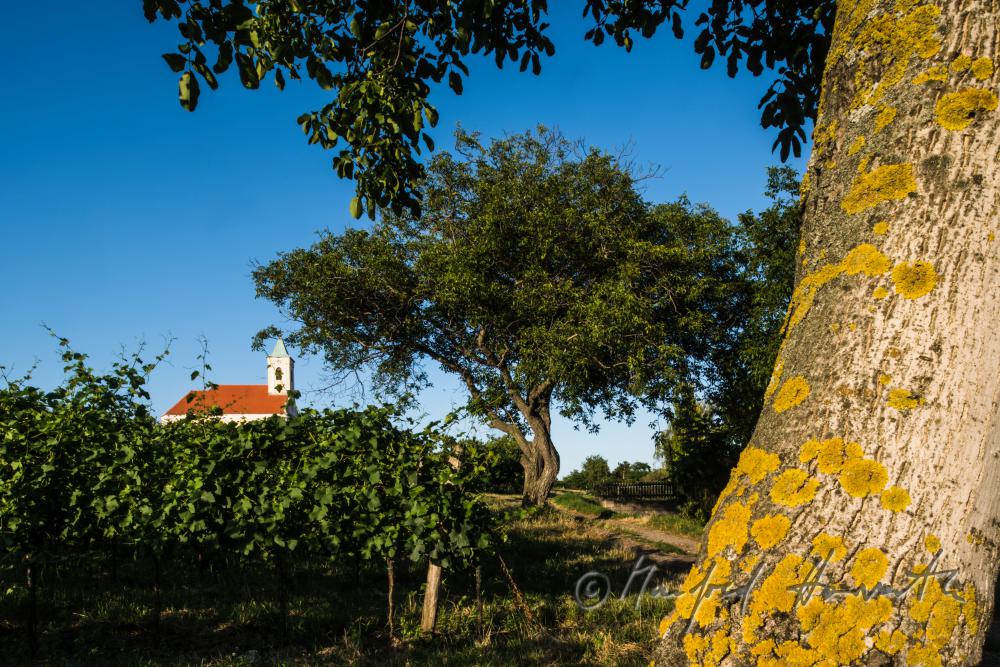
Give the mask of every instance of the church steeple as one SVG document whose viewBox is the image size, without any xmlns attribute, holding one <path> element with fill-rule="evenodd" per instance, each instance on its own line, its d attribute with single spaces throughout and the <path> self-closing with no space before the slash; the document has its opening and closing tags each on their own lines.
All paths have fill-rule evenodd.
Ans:
<svg viewBox="0 0 1000 667">
<path fill-rule="evenodd" d="M 282 339 L 278 338 L 272 352 L 267 358 L 268 394 L 273 395 L 287 395 L 289 391 L 294 390 L 294 361 L 288 353 Z"/>
</svg>

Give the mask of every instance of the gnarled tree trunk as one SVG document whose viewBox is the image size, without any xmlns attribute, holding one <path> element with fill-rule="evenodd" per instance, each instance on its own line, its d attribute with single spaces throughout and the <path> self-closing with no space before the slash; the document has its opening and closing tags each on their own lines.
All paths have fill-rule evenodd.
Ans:
<svg viewBox="0 0 1000 667">
<path fill-rule="evenodd" d="M 522 502 L 525 507 L 544 505 L 558 476 L 559 468 L 559 456 L 546 429 L 535 430 L 533 440 L 528 443 L 530 450 L 529 454 L 522 453 L 521 461 L 525 473 Z"/>
<path fill-rule="evenodd" d="M 684 583 L 673 614 L 663 621 L 655 665 L 803 665 L 876 664 L 945 665 L 977 664 L 991 613 L 997 564 L 1000 509 L 1000 334 L 1000 186 L 996 59 L 1000 54 L 1000 4 L 995 0 L 860 0 L 839 2 L 811 162 L 803 189 L 805 212 L 800 263 L 784 341 L 757 431 L 715 508 L 700 559 Z"/>
</svg>

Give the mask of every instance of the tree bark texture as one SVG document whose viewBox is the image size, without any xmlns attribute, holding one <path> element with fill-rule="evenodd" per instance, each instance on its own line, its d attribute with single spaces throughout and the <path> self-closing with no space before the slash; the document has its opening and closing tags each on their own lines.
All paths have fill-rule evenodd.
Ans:
<svg viewBox="0 0 1000 667">
<path fill-rule="evenodd" d="M 1000 512 L 1000 251 L 1000 186 L 996 64 L 1000 51 L 999 0 L 852 0 L 839 3 L 809 168 L 803 186 L 804 222 L 795 289 L 786 322 L 785 336 L 757 430 L 714 509 L 699 559 L 681 586 L 673 613 L 662 621 L 655 665 L 977 665 L 993 605 Z"/>
</svg>

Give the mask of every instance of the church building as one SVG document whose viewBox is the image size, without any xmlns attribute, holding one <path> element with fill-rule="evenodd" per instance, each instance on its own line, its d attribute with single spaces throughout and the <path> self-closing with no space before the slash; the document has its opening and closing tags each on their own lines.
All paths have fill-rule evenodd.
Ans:
<svg viewBox="0 0 1000 667">
<path fill-rule="evenodd" d="M 219 385 L 212 389 L 189 392 L 159 419 L 162 424 L 184 419 L 188 412 L 201 413 L 218 408 L 222 411 L 218 418 L 223 421 L 248 421 L 267 418 L 276 415 L 284 417 L 293 416 L 297 413 L 294 401 L 288 394 L 294 390 L 294 361 L 289 355 L 282 340 L 278 339 L 271 354 L 267 356 L 267 385 Z"/>
</svg>

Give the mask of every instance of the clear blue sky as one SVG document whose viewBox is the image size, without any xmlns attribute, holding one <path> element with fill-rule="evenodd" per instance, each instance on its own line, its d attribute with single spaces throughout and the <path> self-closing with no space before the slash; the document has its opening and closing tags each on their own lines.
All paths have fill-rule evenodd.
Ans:
<svg viewBox="0 0 1000 667">
<path fill-rule="evenodd" d="M 53 340 L 40 328 L 43 321 L 89 355 L 97 368 L 107 368 L 123 346 L 131 350 L 143 339 L 154 350 L 173 337 L 171 361 L 156 372 L 150 386 L 154 409 L 163 412 L 186 392 L 203 336 L 209 340 L 213 380 L 222 383 L 264 383 L 263 356 L 250 350 L 250 337 L 266 324 L 285 324 L 270 303 L 256 300 L 249 274 L 254 261 L 268 261 L 276 252 L 310 244 L 319 229 L 341 230 L 352 221 L 346 212 L 352 185 L 337 179 L 323 150 L 307 144 L 294 118 L 323 104 L 323 92 L 294 82 L 280 95 L 270 80 L 257 92 L 247 92 L 229 75 L 218 92 L 204 90 L 198 111 L 187 114 L 177 103 L 176 78 L 159 56 L 179 42 L 175 26 L 144 21 L 140 0 L 93 3 L 10 3 L 0 30 L 8 54 L 0 119 L 0 225 L 5 243 L 5 284 L 0 300 L 4 321 L 0 363 L 21 373 L 38 359 L 37 383 L 52 387 L 62 375 Z M 668 201 L 686 193 L 693 201 L 709 203 L 726 216 L 764 205 L 765 167 L 778 162 L 769 149 L 775 136 L 760 129 L 756 104 L 767 80 L 743 76 L 731 81 L 719 67 L 703 73 L 688 41 L 678 42 L 667 32 L 637 43 L 630 55 L 610 44 L 597 48 L 583 41 L 582 1 L 557 3 L 551 34 L 558 50 L 538 78 L 476 59 L 461 98 L 444 88 L 433 97 L 441 116 L 435 139 L 446 149 L 456 123 L 489 136 L 518 132 L 542 123 L 609 150 L 633 142 L 636 161 L 662 166 L 663 178 L 645 184 L 650 201 Z M 593 436 L 560 419 L 553 426 L 566 473 L 590 454 L 601 453 L 614 464 L 622 459 L 652 461 L 650 416 L 642 414 L 632 428 L 612 423 Z M 319 390 L 327 384 L 320 359 L 297 359 L 297 384 L 309 405 L 350 404 L 350 398 Z M 457 382 L 435 373 L 435 387 L 421 398 L 426 413 L 439 418 L 463 398 Z"/>
</svg>

